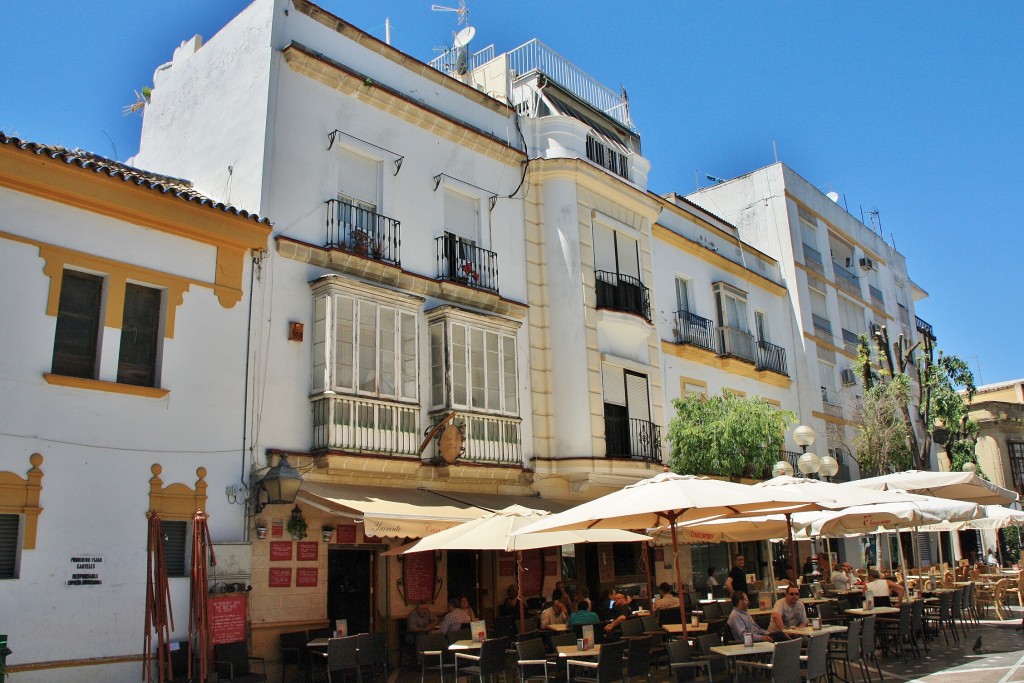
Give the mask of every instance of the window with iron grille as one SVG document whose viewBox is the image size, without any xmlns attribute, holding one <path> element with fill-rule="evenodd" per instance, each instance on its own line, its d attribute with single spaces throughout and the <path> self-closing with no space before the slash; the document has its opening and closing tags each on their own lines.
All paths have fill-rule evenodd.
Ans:
<svg viewBox="0 0 1024 683">
<path fill-rule="evenodd" d="M 586 154 L 588 159 L 625 179 L 629 180 L 629 169 L 628 156 L 613 149 L 593 136 L 588 135 L 586 142 Z"/>
<path fill-rule="evenodd" d="M 0 579 L 18 579 L 18 560 L 20 516 L 15 514 L 0 514 Z"/>
</svg>

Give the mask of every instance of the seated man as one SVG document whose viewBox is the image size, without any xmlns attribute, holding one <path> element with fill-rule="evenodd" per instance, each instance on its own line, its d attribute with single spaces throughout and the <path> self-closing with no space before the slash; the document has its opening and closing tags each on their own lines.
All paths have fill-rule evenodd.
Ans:
<svg viewBox="0 0 1024 683">
<path fill-rule="evenodd" d="M 836 568 L 831 574 L 831 582 L 835 587 L 835 591 L 847 591 L 851 588 L 852 579 L 849 572 L 850 568 L 849 563 L 837 564 Z"/>
<path fill-rule="evenodd" d="M 542 612 L 540 619 L 540 629 L 547 629 L 554 624 L 566 624 L 569 618 L 567 610 L 564 603 L 560 600 L 554 600 L 550 606 Z"/>
<path fill-rule="evenodd" d="M 661 611 L 667 609 L 674 609 L 678 610 L 679 606 L 679 599 L 672 593 L 670 584 L 663 582 L 658 587 L 660 595 L 655 601 L 652 612 L 656 614 Z"/>
<path fill-rule="evenodd" d="M 605 632 L 610 632 L 616 628 L 621 623 L 632 616 L 632 611 L 629 605 L 629 599 L 624 594 L 617 592 L 612 595 L 614 602 L 614 607 L 612 608 L 613 618 L 605 627 Z"/>
<path fill-rule="evenodd" d="M 871 568 L 868 572 L 868 581 L 866 585 L 866 590 L 872 594 L 876 606 L 888 606 L 892 604 L 890 596 L 893 591 L 897 597 L 897 605 L 901 602 L 905 592 L 903 586 L 896 582 L 886 578 L 881 577 L 879 570 Z"/>
<path fill-rule="evenodd" d="M 758 625 L 748 611 L 749 603 L 749 598 L 745 592 L 735 591 L 732 595 L 733 608 L 728 618 L 727 623 L 734 640 L 742 641 L 744 634 L 749 632 L 752 636 L 754 642 L 767 642 L 775 640 L 787 640 L 785 633 L 773 635 Z"/>
<path fill-rule="evenodd" d="M 601 623 L 597 614 L 589 609 L 589 601 L 580 600 L 577 604 L 577 609 L 569 618 L 567 623 L 570 628 L 578 624 L 581 625 Z"/>
<path fill-rule="evenodd" d="M 435 621 L 430 608 L 430 604 L 426 601 L 420 601 L 414 609 L 408 615 L 407 620 L 406 641 L 411 644 L 415 644 L 415 640 L 417 636 L 434 631 L 435 625 Z"/>
<path fill-rule="evenodd" d="M 784 635 L 784 629 L 807 626 L 808 622 L 805 608 L 800 599 L 799 587 L 793 586 L 788 586 L 784 597 L 778 600 L 774 606 L 768 631 L 774 637 L 778 632 Z"/>
<path fill-rule="evenodd" d="M 446 634 L 459 629 L 468 624 L 473 620 L 471 614 L 464 609 L 460 607 L 460 598 L 454 597 L 449 600 L 449 611 L 445 616 L 441 624 L 440 629 L 442 633 Z"/>
</svg>

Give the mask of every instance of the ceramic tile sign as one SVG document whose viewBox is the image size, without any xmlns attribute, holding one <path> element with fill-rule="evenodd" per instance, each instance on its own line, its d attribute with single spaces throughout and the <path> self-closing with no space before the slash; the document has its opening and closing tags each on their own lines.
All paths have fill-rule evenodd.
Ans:
<svg viewBox="0 0 1024 683">
<path fill-rule="evenodd" d="M 268 587 L 274 588 L 277 587 L 290 587 L 291 581 L 292 569 L 289 567 L 270 567 L 269 572 Z"/>
<path fill-rule="evenodd" d="M 296 587 L 316 587 L 318 582 L 318 569 L 315 567 L 298 567 L 296 570 L 296 579 L 295 583 Z"/>
<path fill-rule="evenodd" d="M 246 595 L 240 594 L 213 597 L 210 601 L 210 617 L 213 645 L 243 641 L 247 638 L 245 633 L 246 615 Z"/>
<path fill-rule="evenodd" d="M 318 560 L 318 555 L 319 543 L 315 541 L 310 542 L 297 542 L 297 561 L 314 561 Z"/>
<path fill-rule="evenodd" d="M 103 584 L 102 579 L 103 557 L 96 554 L 80 553 L 70 557 L 70 565 L 67 575 L 66 586 L 98 586 Z"/>
<path fill-rule="evenodd" d="M 270 544 L 270 561 L 291 561 L 292 557 L 292 541 L 272 541 Z"/>
</svg>

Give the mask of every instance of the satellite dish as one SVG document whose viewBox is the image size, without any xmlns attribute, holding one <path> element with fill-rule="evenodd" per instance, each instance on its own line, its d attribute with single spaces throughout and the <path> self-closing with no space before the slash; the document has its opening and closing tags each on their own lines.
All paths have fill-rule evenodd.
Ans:
<svg viewBox="0 0 1024 683">
<path fill-rule="evenodd" d="M 838 203 L 839 198 L 839 194 L 835 191 L 831 191 L 826 194 L 827 197 L 835 203 Z"/>
<path fill-rule="evenodd" d="M 475 35 L 475 27 L 467 26 L 459 31 L 454 40 L 453 47 L 456 49 L 468 46 Z"/>
</svg>

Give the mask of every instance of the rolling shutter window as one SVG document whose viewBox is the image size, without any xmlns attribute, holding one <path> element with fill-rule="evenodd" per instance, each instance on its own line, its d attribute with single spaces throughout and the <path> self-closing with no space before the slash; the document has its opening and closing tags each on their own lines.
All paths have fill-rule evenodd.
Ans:
<svg viewBox="0 0 1024 683">
<path fill-rule="evenodd" d="M 338 180 L 338 194 L 351 198 L 370 206 L 375 212 L 379 199 L 379 192 L 378 188 L 380 172 L 380 162 L 345 148 L 340 148 L 339 155 Z"/>
<path fill-rule="evenodd" d="M 594 248 L 595 270 L 604 271 L 613 273 L 617 272 L 617 267 L 615 251 L 615 236 L 614 231 L 603 225 L 595 223 L 593 228 L 594 234 Z"/>
<path fill-rule="evenodd" d="M 0 514 L 0 579 L 12 579 L 17 578 L 17 561 L 18 541 L 20 522 L 19 515 L 13 514 Z"/>
<path fill-rule="evenodd" d="M 605 365 L 603 367 L 603 383 L 604 403 L 613 405 L 626 406 L 626 391 L 623 371 L 620 367 Z"/>
<path fill-rule="evenodd" d="M 444 196 L 444 210 L 445 230 L 476 244 L 478 236 L 479 215 L 478 208 L 479 200 L 446 188 Z"/>
<path fill-rule="evenodd" d="M 625 372 L 625 380 L 629 418 L 650 421 L 650 413 L 648 395 L 647 379 L 645 376 L 629 372 Z"/>
<path fill-rule="evenodd" d="M 187 545 L 188 529 L 188 523 L 184 521 L 161 521 L 161 527 L 164 537 L 166 565 L 168 577 L 188 577 Z"/>
<path fill-rule="evenodd" d="M 628 276 L 640 280 L 640 271 L 637 241 L 620 233 L 615 234 L 616 242 L 616 248 L 618 264 L 618 271 L 620 275 Z"/>
</svg>

